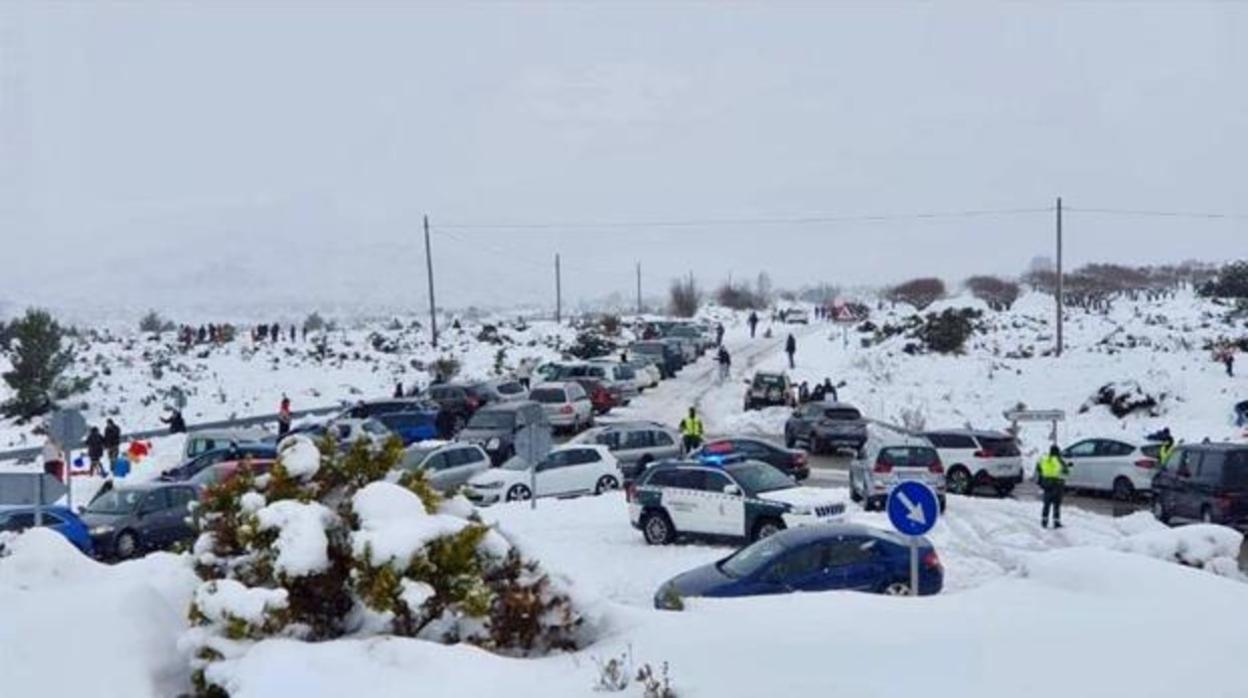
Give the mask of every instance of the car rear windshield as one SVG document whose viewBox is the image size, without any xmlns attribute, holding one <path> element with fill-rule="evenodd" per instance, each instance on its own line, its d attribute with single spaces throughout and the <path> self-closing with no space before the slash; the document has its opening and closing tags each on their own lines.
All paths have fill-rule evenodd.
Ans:
<svg viewBox="0 0 1248 698">
<path fill-rule="evenodd" d="M 784 381 L 782 377 L 777 375 L 756 375 L 754 379 L 754 387 L 773 388 L 782 388 L 784 385 Z"/>
<path fill-rule="evenodd" d="M 1223 483 L 1225 487 L 1237 490 L 1248 490 L 1248 451 L 1232 451 L 1227 453 L 1223 471 Z"/>
<path fill-rule="evenodd" d="M 938 452 L 933 448 L 927 447 L 891 447 L 883 450 L 880 455 L 880 459 L 898 468 L 927 468 L 939 462 Z"/>
<path fill-rule="evenodd" d="M 509 429 L 515 424 L 515 413 L 508 411 L 499 411 L 483 410 L 475 413 L 468 422 L 467 428 L 472 429 Z"/>
<path fill-rule="evenodd" d="M 825 410 L 823 414 L 825 418 L 837 421 L 856 421 L 861 419 L 861 415 L 858 410 L 851 408 L 835 408 Z"/>
<path fill-rule="evenodd" d="M 549 404 L 566 402 L 567 399 L 563 389 L 557 388 L 537 388 L 530 392 L 529 398 L 537 402 Z"/>
<path fill-rule="evenodd" d="M 981 449 L 985 451 L 992 457 L 1015 457 L 1021 454 L 1015 439 L 1010 437 L 993 437 L 979 436 L 978 439 Z"/>
<path fill-rule="evenodd" d="M 524 392 L 523 386 L 517 382 L 509 382 L 496 385 L 496 389 L 500 394 L 507 395 L 519 394 Z"/>
</svg>

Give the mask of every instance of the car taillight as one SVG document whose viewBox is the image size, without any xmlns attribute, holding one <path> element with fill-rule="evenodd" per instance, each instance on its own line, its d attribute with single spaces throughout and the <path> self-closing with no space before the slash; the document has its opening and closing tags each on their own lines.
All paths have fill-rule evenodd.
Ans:
<svg viewBox="0 0 1248 698">
<path fill-rule="evenodd" d="M 943 474 L 944 470 L 943 465 L 939 459 L 935 459 L 928 467 L 929 472 L 936 474 Z"/>
<path fill-rule="evenodd" d="M 478 398 L 474 396 L 469 396 L 466 401 L 467 406 L 471 409 L 475 409 L 479 406 L 480 402 Z"/>
<path fill-rule="evenodd" d="M 1145 469 L 1152 469 L 1156 467 L 1158 461 L 1148 458 L 1144 458 L 1135 461 L 1134 466 Z"/>
<path fill-rule="evenodd" d="M 1214 497 L 1214 503 L 1217 509 L 1225 511 L 1231 509 L 1233 504 L 1233 497 L 1226 495 L 1222 495 Z"/>
<path fill-rule="evenodd" d="M 803 452 L 798 452 L 793 455 L 793 461 L 798 465 L 805 465 L 807 462 L 807 455 Z"/>
<path fill-rule="evenodd" d="M 942 569 L 942 564 L 936 552 L 934 551 L 930 551 L 924 556 L 922 561 L 924 566 L 929 569 L 938 570 Z"/>
<path fill-rule="evenodd" d="M 986 450 L 981 449 L 974 452 L 974 458 L 989 458 L 994 457 L 992 453 Z"/>
<path fill-rule="evenodd" d="M 636 486 L 635 482 L 630 482 L 625 483 L 625 490 L 626 502 L 633 503 L 636 493 Z"/>
<path fill-rule="evenodd" d="M 560 410 L 561 413 L 566 414 L 570 414 L 574 412 L 573 405 L 565 404 Z"/>
<path fill-rule="evenodd" d="M 882 459 L 878 459 L 874 465 L 873 472 L 878 473 L 889 473 L 892 469 L 892 464 Z"/>
</svg>

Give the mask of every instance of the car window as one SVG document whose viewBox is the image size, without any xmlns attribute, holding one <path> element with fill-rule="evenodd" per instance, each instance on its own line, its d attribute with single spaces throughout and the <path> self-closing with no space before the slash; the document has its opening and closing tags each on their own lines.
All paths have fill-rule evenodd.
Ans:
<svg viewBox="0 0 1248 698">
<path fill-rule="evenodd" d="M 195 500 L 195 494 L 193 489 L 182 487 L 170 489 L 170 506 L 175 509 L 180 508 L 186 508 L 191 502 Z"/>
<path fill-rule="evenodd" d="M 1016 439 L 1008 436 L 978 436 L 979 448 L 993 457 L 1015 457 L 1021 455 Z M 969 440 L 972 445 L 970 447 L 974 448 L 975 441 L 970 437 L 963 437 Z M 1128 446 L 1128 453 L 1132 449 Z"/>
<path fill-rule="evenodd" d="M 1065 455 L 1073 457 L 1090 457 L 1094 455 L 1096 451 L 1097 445 L 1095 440 L 1086 440 L 1076 443 L 1068 448 Z"/>
<path fill-rule="evenodd" d="M 169 503 L 168 492 L 163 489 L 160 489 L 149 492 L 144 498 L 140 510 L 141 512 L 145 513 L 163 510 L 169 507 Z"/>
<path fill-rule="evenodd" d="M 530 392 L 530 399 L 540 403 L 549 404 L 554 404 L 566 402 L 567 398 L 562 388 L 537 388 Z"/>
<path fill-rule="evenodd" d="M 423 468 L 432 472 L 437 472 L 446 469 L 448 466 L 447 452 L 443 451 L 435 454 L 424 461 Z"/>
<path fill-rule="evenodd" d="M 1226 454 L 1224 466 L 1223 483 L 1226 487 L 1236 489 L 1248 489 L 1248 451 L 1233 451 Z"/>
<path fill-rule="evenodd" d="M 1223 476 L 1225 457 L 1225 453 L 1220 451 L 1208 451 L 1203 454 L 1197 476 L 1201 481 L 1213 484 L 1219 484 L 1223 481 Z"/>
<path fill-rule="evenodd" d="M 831 409 L 827 409 L 823 411 L 823 418 L 834 421 L 856 421 L 861 419 L 861 414 L 858 410 L 851 408 L 835 408 Z"/>
<path fill-rule="evenodd" d="M 599 462 L 602 459 L 600 453 L 594 449 L 583 448 L 572 451 L 570 460 L 572 465 L 579 465 Z"/>
<path fill-rule="evenodd" d="M 671 446 L 675 444 L 675 442 L 671 435 L 663 431 L 652 432 L 654 444 L 656 446 Z"/>
<path fill-rule="evenodd" d="M 1199 466 L 1200 455 L 1198 451 L 1184 448 L 1179 453 L 1177 471 L 1180 476 L 1189 477 L 1193 477 L 1197 475 Z"/>
<path fill-rule="evenodd" d="M 703 478 L 700 470 L 683 468 L 671 472 L 668 478 L 669 482 L 667 486 L 676 488 L 692 490 L 697 490 L 701 489 Z"/>
<path fill-rule="evenodd" d="M 449 450 L 444 453 L 445 459 L 445 468 L 455 468 L 466 464 L 470 449 L 466 448 L 455 448 Z"/>
<path fill-rule="evenodd" d="M 622 448 L 629 449 L 637 449 L 648 448 L 652 446 L 654 441 L 653 432 L 646 430 L 636 430 L 625 433 L 623 441 Z"/>
<path fill-rule="evenodd" d="M 767 578 L 779 580 L 801 577 L 820 571 L 824 566 L 824 557 L 822 547 L 818 545 L 806 545 L 786 553 L 773 563 L 766 573 Z"/>
<path fill-rule="evenodd" d="M 1100 449 L 1098 455 L 1103 451 L 1103 455 L 1116 457 L 1127 456 L 1134 452 L 1135 447 L 1129 444 L 1121 442 L 1109 440 L 1101 441 Z"/>
<path fill-rule="evenodd" d="M 571 451 L 567 450 L 553 452 L 549 454 L 540 465 L 539 470 L 544 471 L 565 467 L 570 464 L 570 455 Z"/>
<path fill-rule="evenodd" d="M 869 561 L 878 555 L 878 545 L 876 541 L 868 538 L 848 538 L 824 544 L 824 564 L 828 567 L 835 567 L 856 564 Z"/>
<path fill-rule="evenodd" d="M 704 491 L 716 493 L 723 493 L 725 487 L 733 484 L 729 478 L 722 473 L 710 471 L 702 471 L 702 480 L 700 489 Z"/>
</svg>

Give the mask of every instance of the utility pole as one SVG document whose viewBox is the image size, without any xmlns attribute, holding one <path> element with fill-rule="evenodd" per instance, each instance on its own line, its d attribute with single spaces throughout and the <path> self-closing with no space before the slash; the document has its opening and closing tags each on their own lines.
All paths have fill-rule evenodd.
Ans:
<svg viewBox="0 0 1248 698">
<path fill-rule="evenodd" d="M 1063 250 L 1062 227 L 1062 200 L 1060 196 L 1056 199 L 1056 355 L 1060 357 L 1064 349 L 1063 332 L 1063 307 L 1064 303 L 1063 282 Z"/>
<path fill-rule="evenodd" d="M 561 324 L 561 278 L 560 255 L 556 252 L 555 259 L 555 271 L 556 293 L 556 303 L 555 316 L 556 324 Z"/>
<path fill-rule="evenodd" d="M 423 219 L 424 238 L 427 266 L 428 287 L 430 311 L 431 334 L 433 347 L 437 348 L 438 335 L 436 317 L 436 307 L 434 291 L 434 283 L 429 224 L 428 216 L 426 214 Z"/>
<path fill-rule="evenodd" d="M 641 266 L 640 262 L 636 262 L 636 291 L 637 313 L 640 317 L 643 311 L 642 296 L 641 270 Z"/>
</svg>

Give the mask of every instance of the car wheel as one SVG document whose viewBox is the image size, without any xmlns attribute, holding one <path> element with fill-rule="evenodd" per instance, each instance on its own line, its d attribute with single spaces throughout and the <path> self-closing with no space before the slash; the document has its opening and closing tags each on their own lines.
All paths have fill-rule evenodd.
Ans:
<svg viewBox="0 0 1248 698">
<path fill-rule="evenodd" d="M 523 501 L 531 499 L 531 492 L 528 487 L 521 485 L 515 485 L 507 491 L 506 497 L 507 501 Z"/>
<path fill-rule="evenodd" d="M 885 497 L 868 497 L 865 501 L 864 509 L 867 511 L 881 511 L 885 509 Z"/>
<path fill-rule="evenodd" d="M 1204 523 L 1213 523 L 1214 521 L 1213 511 L 1209 505 L 1204 505 L 1201 507 L 1200 520 Z"/>
<path fill-rule="evenodd" d="M 970 473 L 965 467 L 957 465 L 950 468 L 947 473 L 946 478 L 947 490 L 951 493 L 961 495 L 966 495 L 970 493 L 972 489 L 972 482 Z"/>
<path fill-rule="evenodd" d="M 613 490 L 618 488 L 619 484 L 617 479 L 608 475 L 600 478 L 597 483 L 595 489 L 595 494 L 600 495 L 609 490 Z"/>
<path fill-rule="evenodd" d="M 910 596 L 910 587 L 907 582 L 895 581 L 888 584 L 883 588 L 882 593 L 883 595 L 892 596 Z"/>
<path fill-rule="evenodd" d="M 1155 496 L 1152 505 L 1152 512 L 1155 518 L 1160 522 L 1168 525 L 1170 518 L 1169 514 L 1160 496 Z"/>
<path fill-rule="evenodd" d="M 647 543 L 653 545 L 665 545 L 671 543 L 675 537 L 675 530 L 666 514 L 654 512 L 646 512 L 642 517 L 640 522 L 644 537 Z"/>
<path fill-rule="evenodd" d="M 1133 500 L 1135 496 L 1135 490 L 1134 486 L 1128 478 L 1120 476 L 1113 481 L 1112 495 L 1115 500 L 1126 502 Z"/>
<path fill-rule="evenodd" d="M 124 531 L 117 536 L 115 548 L 116 556 L 120 559 L 128 559 L 134 557 L 140 550 L 139 542 L 136 534 L 130 531 Z"/>
<path fill-rule="evenodd" d="M 759 521 L 755 526 L 752 537 L 753 541 L 761 540 L 782 531 L 785 527 L 782 521 L 772 518 L 766 518 Z"/>
</svg>

